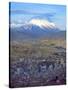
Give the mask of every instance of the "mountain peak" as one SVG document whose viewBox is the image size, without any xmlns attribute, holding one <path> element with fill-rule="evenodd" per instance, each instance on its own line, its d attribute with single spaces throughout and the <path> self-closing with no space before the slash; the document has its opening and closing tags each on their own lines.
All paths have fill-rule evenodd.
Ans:
<svg viewBox="0 0 68 90">
<path fill-rule="evenodd" d="M 41 28 L 52 28 L 50 29 L 55 28 L 56 28 L 56 25 L 52 22 L 46 21 L 48 20 L 37 19 L 33 19 L 29 21 L 29 23 L 40 27 Z"/>
</svg>

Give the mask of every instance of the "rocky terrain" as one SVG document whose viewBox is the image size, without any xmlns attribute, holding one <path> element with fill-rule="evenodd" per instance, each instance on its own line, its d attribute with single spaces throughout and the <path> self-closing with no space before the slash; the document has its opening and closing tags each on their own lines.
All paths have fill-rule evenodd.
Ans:
<svg viewBox="0 0 68 90">
<path fill-rule="evenodd" d="M 61 42 L 62 44 L 56 42 L 59 40 L 40 40 L 42 41 L 37 42 L 39 41 L 34 42 L 32 41 L 29 43 L 21 43 L 15 42 L 11 43 L 10 52 L 11 50 L 10 55 L 10 87 L 19 87 L 38 86 L 53 85 L 57 85 L 66 84 L 66 51 L 65 46 L 63 39 Z"/>
</svg>

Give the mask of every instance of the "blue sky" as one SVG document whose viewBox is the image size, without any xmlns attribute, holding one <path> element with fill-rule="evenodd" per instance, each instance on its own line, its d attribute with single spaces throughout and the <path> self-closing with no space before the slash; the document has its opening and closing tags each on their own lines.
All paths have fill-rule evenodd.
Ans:
<svg viewBox="0 0 68 90">
<path fill-rule="evenodd" d="M 43 4 L 38 4 L 30 3 L 26 3 L 12 2 L 10 6 L 10 19 L 11 23 L 23 23 L 27 22 L 32 19 L 37 19 L 35 18 L 40 19 L 49 20 L 47 21 L 52 22 L 56 24 L 56 26 L 62 30 L 65 30 L 66 28 L 66 6 L 62 5 L 57 5 Z"/>
</svg>

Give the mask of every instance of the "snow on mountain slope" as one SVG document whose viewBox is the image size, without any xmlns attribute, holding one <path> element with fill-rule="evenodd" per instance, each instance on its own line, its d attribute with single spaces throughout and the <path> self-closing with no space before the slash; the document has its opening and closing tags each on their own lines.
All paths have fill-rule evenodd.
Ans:
<svg viewBox="0 0 68 90">
<path fill-rule="evenodd" d="M 22 28 L 26 29 L 30 28 L 31 30 L 32 25 L 40 27 L 41 29 L 45 29 L 45 28 L 49 29 L 53 30 L 51 29 L 56 29 L 57 28 L 55 24 L 52 22 L 46 21 L 48 20 L 37 19 L 33 19 L 28 22 L 26 23 L 11 23 L 10 26 L 12 28 L 17 28 L 24 27 Z"/>
<path fill-rule="evenodd" d="M 54 23 L 44 20 L 38 19 L 33 19 L 28 22 L 26 23 L 18 23 L 14 24 L 16 23 L 10 25 L 11 27 L 10 26 L 11 30 L 10 28 L 11 39 L 13 40 L 17 40 L 30 39 L 34 39 L 47 38 L 51 38 L 49 39 L 54 38 L 64 38 L 65 36 L 65 32 L 62 32 L 59 28 L 58 29 Z"/>
<path fill-rule="evenodd" d="M 39 26 L 41 28 L 52 28 L 50 29 L 55 28 L 56 28 L 56 25 L 53 23 L 46 20 L 37 19 L 33 19 L 28 23 Z"/>
</svg>

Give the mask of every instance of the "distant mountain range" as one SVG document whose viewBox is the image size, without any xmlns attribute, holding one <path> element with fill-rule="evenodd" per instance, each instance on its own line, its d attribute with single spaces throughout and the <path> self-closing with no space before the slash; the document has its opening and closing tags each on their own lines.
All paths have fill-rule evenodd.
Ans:
<svg viewBox="0 0 68 90">
<path fill-rule="evenodd" d="M 29 23 L 23 24 L 15 24 L 17 25 L 13 24 L 11 25 L 10 28 L 10 39 L 13 40 L 17 40 L 30 39 L 34 39 L 47 38 L 65 38 L 66 34 L 65 36 L 66 32 L 64 31 L 60 31 L 62 30 L 58 29 L 54 23 L 43 20 L 35 19 L 31 19 L 33 20 L 29 21 Z"/>
</svg>

